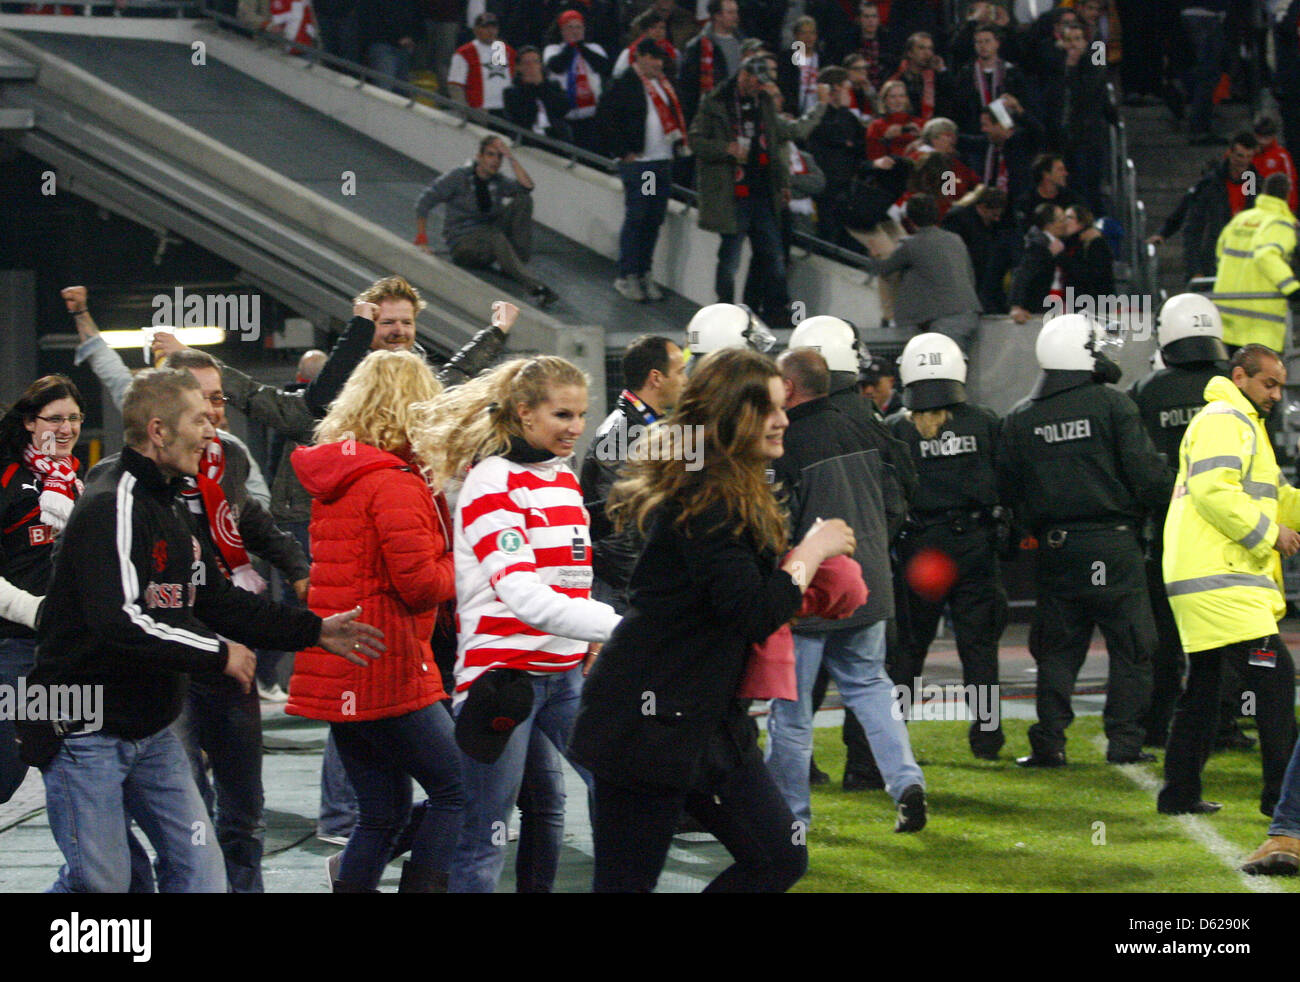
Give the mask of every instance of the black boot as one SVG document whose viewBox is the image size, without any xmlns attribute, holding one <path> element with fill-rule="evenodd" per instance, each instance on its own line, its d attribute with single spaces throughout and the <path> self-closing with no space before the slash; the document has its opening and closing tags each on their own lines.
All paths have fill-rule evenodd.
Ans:
<svg viewBox="0 0 1300 982">
<path fill-rule="evenodd" d="M 403 865 L 397 893 L 448 893 L 448 874 L 444 871 L 439 871 L 427 866 L 406 860 Z"/>
</svg>

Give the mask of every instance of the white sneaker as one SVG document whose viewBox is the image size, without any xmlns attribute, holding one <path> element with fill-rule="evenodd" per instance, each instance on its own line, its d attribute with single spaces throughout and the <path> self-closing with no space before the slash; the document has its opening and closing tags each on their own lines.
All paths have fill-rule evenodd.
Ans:
<svg viewBox="0 0 1300 982">
<path fill-rule="evenodd" d="M 284 703 L 288 701 L 289 696 L 277 683 L 273 683 L 268 687 L 264 686 L 260 681 L 257 684 L 258 693 L 261 700 L 273 703 Z"/>
<path fill-rule="evenodd" d="M 621 296 L 630 301 L 637 302 L 644 302 L 647 298 L 638 277 L 619 277 L 614 280 L 614 288 Z"/>
<path fill-rule="evenodd" d="M 664 299 L 664 293 L 650 275 L 643 275 L 640 280 L 645 297 L 648 301 L 657 302 Z"/>
</svg>

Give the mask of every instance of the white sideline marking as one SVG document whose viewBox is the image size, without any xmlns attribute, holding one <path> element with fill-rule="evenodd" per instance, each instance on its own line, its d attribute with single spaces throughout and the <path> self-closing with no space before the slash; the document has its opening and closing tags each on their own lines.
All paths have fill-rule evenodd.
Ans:
<svg viewBox="0 0 1300 982">
<path fill-rule="evenodd" d="M 1280 886 L 1273 883 L 1269 877 L 1249 875 L 1241 872 L 1238 867 L 1243 858 L 1238 847 L 1220 835 L 1207 819 L 1194 815 L 1164 816 L 1174 818 L 1188 835 L 1235 872 L 1245 887 L 1253 892 L 1268 893 L 1284 892 Z M 1159 790 L 1159 781 L 1149 772 L 1138 765 L 1109 765 L 1114 767 L 1154 799 Z M 1107 742 L 1099 736 L 1092 741 L 1104 754 Z"/>
</svg>

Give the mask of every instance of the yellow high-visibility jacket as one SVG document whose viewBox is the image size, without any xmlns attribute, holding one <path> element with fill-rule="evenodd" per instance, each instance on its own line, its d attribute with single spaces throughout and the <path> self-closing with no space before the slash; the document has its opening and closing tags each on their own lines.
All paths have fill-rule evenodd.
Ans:
<svg viewBox="0 0 1300 982">
<path fill-rule="evenodd" d="M 1296 246 L 1296 219 L 1284 199 L 1260 194 L 1253 208 L 1243 209 L 1223 228 L 1217 243 L 1218 267 L 1214 293 L 1278 293 L 1289 295 L 1300 288 L 1289 264 Z M 1215 301 L 1223 319 L 1225 343 L 1241 346 L 1250 343 L 1262 343 L 1281 353 L 1285 344 L 1286 300 L 1280 297 L 1269 299 Z"/>
<path fill-rule="evenodd" d="M 1180 446 L 1179 471 L 1164 529 L 1163 578 L 1185 652 L 1200 651 L 1274 634 L 1285 611 L 1280 555 L 1274 548 L 1280 522 L 1294 529 L 1300 518 L 1300 493 L 1282 479 L 1269 439 L 1255 407 L 1228 377 L 1211 378 L 1204 391 L 1207 404 L 1191 421 Z"/>
</svg>

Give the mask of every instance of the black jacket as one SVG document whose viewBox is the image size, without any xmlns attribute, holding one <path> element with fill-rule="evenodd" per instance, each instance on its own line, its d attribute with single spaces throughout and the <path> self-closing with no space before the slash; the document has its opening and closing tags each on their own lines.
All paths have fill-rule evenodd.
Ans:
<svg viewBox="0 0 1300 982">
<path fill-rule="evenodd" d="M 1107 144 L 1109 124 L 1116 123 L 1118 116 L 1108 94 L 1105 69 L 1092 63 L 1090 52 L 1085 52 L 1079 63 L 1072 67 L 1065 66 L 1063 51 L 1055 61 L 1052 72 L 1043 90 L 1043 117 L 1049 124 L 1048 136 L 1051 147 L 1058 152 L 1067 153 L 1083 148 L 1098 150 Z"/>
<path fill-rule="evenodd" d="M 955 73 L 953 83 L 953 93 L 955 112 L 953 119 L 960 131 L 971 134 L 980 133 L 980 114 L 984 104 L 980 89 L 976 83 L 974 61 L 962 65 Z M 1002 85 L 993 94 L 994 99 L 1008 93 L 1023 102 L 1026 97 L 1027 83 L 1023 72 L 1014 64 L 1004 63 Z"/>
<path fill-rule="evenodd" d="M 517 75 L 513 84 L 503 91 L 503 104 L 506 117 L 519 126 L 532 130 L 539 113 L 539 102 L 544 107 L 549 122 L 544 135 L 568 141 L 572 134 L 565 117 L 571 108 L 566 94 L 554 80 L 544 79 L 541 84 L 532 85 L 522 82 Z"/>
<path fill-rule="evenodd" d="M 605 512 L 605 504 L 628 450 L 640 435 L 636 427 L 646 428 L 650 421 L 621 393 L 614 409 L 600 426 L 583 460 L 580 477 L 584 503 L 589 513 L 593 575 L 615 590 L 625 607 L 633 568 L 645 543 L 633 525 L 616 534 Z"/>
<path fill-rule="evenodd" d="M 1195 185 L 1186 192 L 1175 210 L 1160 228 L 1159 235 L 1167 239 L 1184 226 L 1184 263 L 1187 278 L 1215 275 L 1217 267 L 1216 249 L 1218 237 L 1233 215 L 1226 183 L 1228 179 L 1227 162 L 1226 158 L 1208 168 Z M 1259 190 L 1263 182 L 1253 168 L 1247 168 L 1239 183 L 1249 182 L 1248 186 Z M 1244 209 L 1252 207 L 1256 197 L 1251 193 L 1245 197 Z"/>
<path fill-rule="evenodd" d="M 604 647 L 584 687 L 568 755 L 609 783 L 648 792 L 709 791 L 756 750 L 756 729 L 736 697 L 751 645 L 765 640 L 799 610 L 802 596 L 788 574 L 778 569 L 778 557 L 724 526 L 725 510 L 720 504 L 681 526 L 673 522 L 679 511 L 670 503 L 655 516 L 633 576 L 630 609 Z"/>
<path fill-rule="evenodd" d="M 807 148 L 826 175 L 827 190 L 830 195 L 840 194 L 847 188 L 862 162 L 866 152 L 865 130 L 852 111 L 846 108 L 828 106 L 820 122 L 808 137 Z"/>
<path fill-rule="evenodd" d="M 1019 306 L 1033 314 L 1041 313 L 1044 309 L 1054 280 L 1058 257 L 1051 254 L 1048 234 L 1034 226 L 1025 236 L 1022 256 L 1012 274 L 1009 302 L 1013 307 Z"/>
<path fill-rule="evenodd" d="M 1065 284 L 1073 288 L 1075 296 L 1085 296 L 1099 298 L 1115 295 L 1114 257 L 1104 236 L 1097 236 L 1086 243 L 1075 237 L 1067 240 L 1066 248 L 1061 257 Z"/>
<path fill-rule="evenodd" d="M 319 375 L 305 390 L 306 405 L 315 417 L 323 417 L 355 368 L 369 353 L 375 327 L 372 320 L 354 316 L 332 350 Z M 504 348 L 507 336 L 494 326 L 479 331 L 437 371 L 438 380 L 446 387 L 458 384 L 473 377 L 492 363 Z M 414 353 L 427 357 L 426 351 L 417 344 L 413 349 Z"/>
<path fill-rule="evenodd" d="M 999 503 L 996 463 L 996 456 L 1000 425 L 998 416 L 987 408 L 960 402 L 948 407 L 952 417 L 933 439 L 923 439 L 912 420 L 903 412 L 895 413 L 887 421 L 891 434 L 908 446 L 918 474 L 918 490 L 912 502 L 911 514 L 923 522 L 953 510 L 988 510 Z"/>
<path fill-rule="evenodd" d="M 299 651 L 318 642 L 322 619 L 304 608 L 282 606 L 234 587 L 221 572 L 208 534 L 200 534 L 178 492 L 182 482 L 166 479 L 153 462 L 127 447 L 117 461 L 95 470 L 56 545 L 53 575 L 39 618 L 37 660 L 29 681 L 50 685 L 103 685 L 103 731 L 128 739 L 140 739 L 160 731 L 178 717 L 191 672 L 223 672 L 228 647 L 218 634 L 252 647 Z"/>
<path fill-rule="evenodd" d="M 1141 421 L 1137 406 L 1126 394 L 1092 380 L 1090 372 L 1047 371 L 1034 394 L 1020 402 L 1004 418 L 998 457 L 1001 496 L 1037 536 L 1052 527 L 1097 527 L 1128 522 L 1136 532 L 1143 515 L 1166 507 L 1172 490 L 1174 475 L 1155 448 Z"/>
<path fill-rule="evenodd" d="M 20 462 L 11 462 L 0 469 L 0 576 L 19 588 L 39 597 L 46 595 L 52 570 L 52 554 L 55 537 L 51 528 L 42 522 L 39 501 L 43 480 Z M 0 618 L 0 637 L 33 638 L 36 633 L 25 625 Z"/>
<path fill-rule="evenodd" d="M 880 448 L 864 438 L 861 429 L 831 404 L 828 398 L 819 398 L 788 410 L 789 425 L 784 437 L 785 453 L 772 464 L 790 515 L 791 542 L 798 542 L 818 518 L 842 518 L 855 532 L 857 547 L 853 557 L 859 564 L 870 593 L 865 604 L 846 619 L 831 621 L 808 617 L 795 624 L 796 631 L 812 634 L 865 626 L 892 617 L 894 604 L 889 554 L 890 537 L 886 522 L 883 489 L 889 469 Z"/>
<path fill-rule="evenodd" d="M 641 154 L 645 146 L 645 134 L 648 110 L 643 82 L 633 66 L 612 81 L 602 94 L 597 110 L 596 118 L 602 141 L 603 153 L 619 159 L 628 154 Z"/>
</svg>

